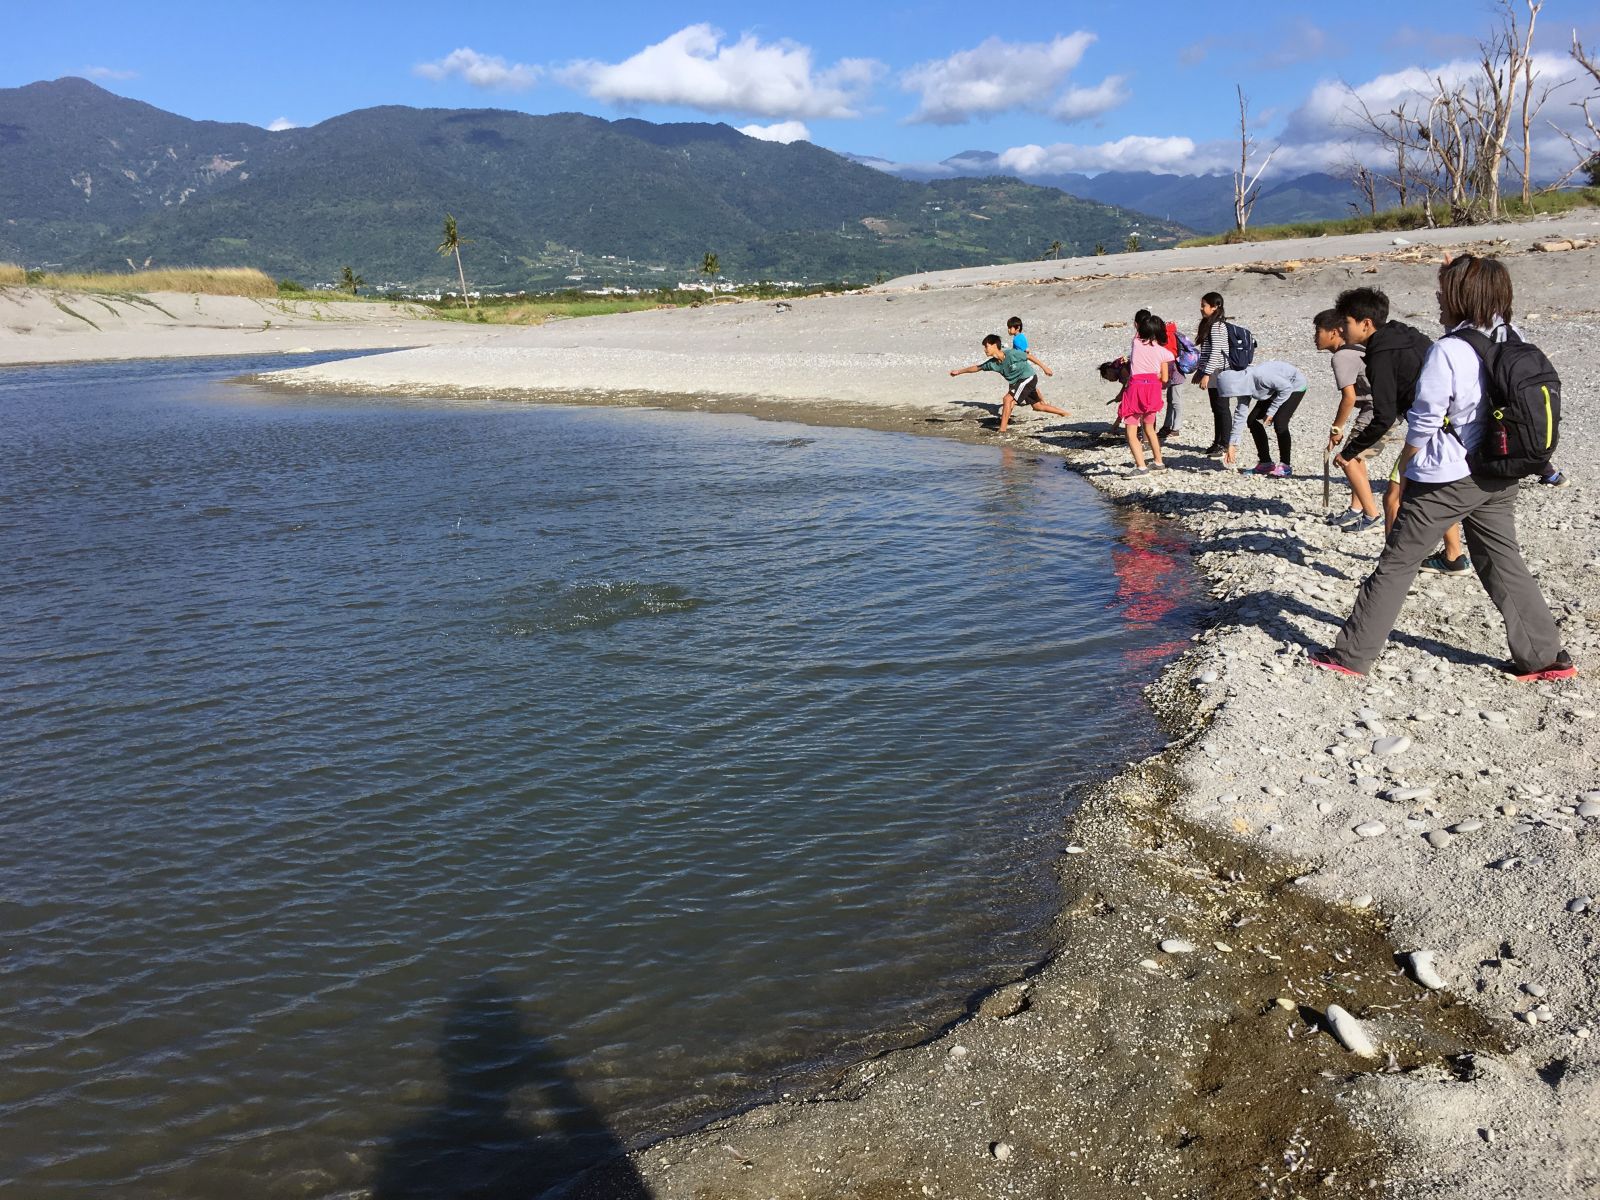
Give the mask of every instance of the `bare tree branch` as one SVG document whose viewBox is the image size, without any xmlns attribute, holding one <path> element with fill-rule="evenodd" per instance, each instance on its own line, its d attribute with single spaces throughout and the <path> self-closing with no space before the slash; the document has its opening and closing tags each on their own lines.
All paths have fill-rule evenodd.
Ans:
<svg viewBox="0 0 1600 1200">
<path fill-rule="evenodd" d="M 1240 86 L 1236 85 L 1240 111 L 1240 165 L 1234 174 L 1234 206 L 1237 232 L 1242 233 L 1246 227 L 1250 214 L 1259 195 L 1259 181 L 1277 151 L 1277 147 L 1268 153 L 1252 178 L 1250 174 L 1250 159 L 1256 148 L 1254 139 L 1248 132 L 1248 101 Z"/>
</svg>

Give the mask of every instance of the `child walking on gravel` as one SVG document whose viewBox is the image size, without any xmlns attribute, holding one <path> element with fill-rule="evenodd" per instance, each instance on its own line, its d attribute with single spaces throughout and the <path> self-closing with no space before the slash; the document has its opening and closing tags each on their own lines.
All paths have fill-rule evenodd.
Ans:
<svg viewBox="0 0 1600 1200">
<path fill-rule="evenodd" d="M 1416 574 L 1446 528 L 1461 522 L 1476 574 L 1502 616 L 1511 653 L 1511 673 L 1521 680 L 1567 679 L 1577 673 L 1538 584 L 1521 556 L 1515 523 L 1519 477 L 1473 473 L 1468 459 L 1483 443 L 1490 425 L 1484 361 L 1469 337 L 1491 344 L 1504 337 L 1512 317 L 1513 295 L 1510 274 L 1499 260 L 1466 255 L 1448 262 L 1438 273 L 1440 316 L 1448 335 L 1431 346 L 1416 382 L 1395 488 L 1400 494 L 1399 512 L 1375 569 L 1362 585 L 1354 607 L 1331 650 L 1313 652 L 1312 663 L 1343 674 L 1364 675 L 1377 663 Z"/>
<path fill-rule="evenodd" d="M 1123 424 L 1134 462 L 1133 473 L 1141 476 L 1149 473 L 1140 439 L 1140 428 L 1150 443 L 1154 470 L 1166 470 L 1155 422 L 1164 405 L 1164 392 L 1175 356 L 1166 346 L 1166 326 L 1160 319 L 1145 311 L 1139 316 L 1128 359 L 1130 376 L 1118 409 L 1118 419 Z"/>
<path fill-rule="evenodd" d="M 1053 371 L 1025 350 L 1005 349 L 1000 335 L 990 334 L 981 341 L 985 356 L 983 362 L 949 371 L 951 377 L 983 371 L 995 371 L 1002 375 L 1008 386 L 1000 410 L 998 432 L 1007 432 L 1014 404 L 1030 405 L 1037 411 L 1065 417 L 1070 413 L 1045 402 L 1038 388 L 1036 365 L 1048 375 L 1053 375 Z"/>
</svg>

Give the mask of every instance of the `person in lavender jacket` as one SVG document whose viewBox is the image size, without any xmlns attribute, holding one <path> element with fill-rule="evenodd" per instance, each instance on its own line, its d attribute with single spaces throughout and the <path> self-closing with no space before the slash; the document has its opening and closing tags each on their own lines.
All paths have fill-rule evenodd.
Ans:
<svg viewBox="0 0 1600 1200">
<path fill-rule="evenodd" d="M 1521 556 L 1515 528 L 1515 507 L 1519 479 L 1472 476 L 1466 459 L 1482 437 L 1483 366 L 1470 344 L 1448 335 L 1434 344 L 1421 368 L 1399 464 L 1400 510 L 1378 564 L 1362 585 L 1353 610 L 1331 650 L 1314 652 L 1310 657 L 1315 665 L 1346 674 L 1365 675 L 1379 658 L 1421 564 L 1450 524 L 1461 521 L 1474 570 L 1503 618 L 1511 654 L 1511 673 L 1523 680 L 1561 679 L 1577 674 L 1538 585 Z M 1440 319 L 1448 332 L 1471 326 L 1500 341 L 1512 316 L 1513 294 L 1509 271 L 1496 259 L 1467 255 L 1446 262 L 1439 274 Z"/>
</svg>

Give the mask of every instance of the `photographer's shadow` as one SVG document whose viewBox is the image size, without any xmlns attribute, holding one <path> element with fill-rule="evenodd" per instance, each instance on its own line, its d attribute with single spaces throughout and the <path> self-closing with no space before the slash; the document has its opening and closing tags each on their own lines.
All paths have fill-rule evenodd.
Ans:
<svg viewBox="0 0 1600 1200">
<path fill-rule="evenodd" d="M 374 1200 L 534 1200 L 555 1188 L 572 1184 L 592 1168 L 607 1181 L 605 1194 L 618 1200 L 650 1200 L 651 1194 L 625 1156 L 623 1147 L 597 1112 L 588 1105 L 545 1040 L 529 1032 L 511 997 L 495 983 L 478 983 L 455 1000 L 446 1019 L 439 1054 L 448 1092 L 436 1109 L 390 1136 L 377 1164 L 371 1194 Z M 535 1121 L 525 1122 L 512 1116 L 513 1094 L 531 1088 L 537 1097 Z"/>
</svg>

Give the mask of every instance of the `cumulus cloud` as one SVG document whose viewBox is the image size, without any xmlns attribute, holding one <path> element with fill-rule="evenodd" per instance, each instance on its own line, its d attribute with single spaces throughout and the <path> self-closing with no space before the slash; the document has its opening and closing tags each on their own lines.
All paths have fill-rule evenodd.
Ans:
<svg viewBox="0 0 1600 1200">
<path fill-rule="evenodd" d="M 284 116 L 280 116 L 272 121 L 266 128 L 270 131 L 283 131 L 300 127 L 297 123 Z"/>
<path fill-rule="evenodd" d="M 90 79 L 116 81 L 124 81 L 133 79 L 138 77 L 138 72 L 132 70 L 118 69 L 105 66 L 84 66 L 79 73 L 82 77 Z"/>
<path fill-rule="evenodd" d="M 1049 112 L 1066 121 L 1097 115 L 1128 99 L 1121 77 L 1113 77 L 1090 89 L 1076 88 L 1057 98 L 1055 93 L 1081 61 L 1096 35 L 1082 31 L 1058 36 L 1047 43 L 1008 43 L 992 36 L 973 49 L 910 68 L 900 77 L 903 90 L 920 93 L 920 103 L 910 122 L 940 125 L 964 124 L 976 116 L 987 116 L 1018 109 Z"/>
<path fill-rule="evenodd" d="M 460 47 L 437 61 L 416 64 L 414 74 L 439 82 L 457 78 L 477 88 L 505 91 L 524 90 L 534 85 L 542 73 L 541 67 L 520 63 L 508 63 L 502 56 L 481 54 L 469 47 Z"/>
<path fill-rule="evenodd" d="M 1083 120 L 1101 115 L 1127 102 L 1132 97 L 1125 84 L 1125 76 L 1113 75 L 1091 88 L 1070 88 L 1050 107 L 1050 115 L 1064 122 Z"/>
<path fill-rule="evenodd" d="M 1457 58 L 1432 67 L 1415 66 L 1377 76 L 1355 85 L 1326 79 L 1314 85 L 1299 105 L 1284 117 L 1275 137 L 1259 131 L 1254 165 L 1259 165 L 1268 150 L 1274 152 L 1268 177 L 1336 170 L 1356 158 L 1376 168 L 1393 155 L 1377 138 L 1362 133 L 1359 115 L 1363 104 L 1375 114 L 1384 114 L 1404 102 L 1418 109 L 1440 79 L 1448 86 L 1471 81 L 1482 69 L 1474 59 Z M 1236 134 L 1198 143 L 1187 136 L 1134 136 L 1106 142 L 1016 146 L 1000 152 L 994 165 L 1001 171 L 1027 179 L 1073 172 L 1137 170 L 1174 174 L 1225 174 L 1236 168 L 1239 150 Z M 1562 99 L 1579 95 L 1578 87 L 1568 86 L 1553 95 L 1534 132 L 1534 173 L 1537 180 L 1558 177 L 1576 158 L 1559 129 L 1575 130 L 1581 118 L 1576 108 Z M 1580 82 L 1577 65 L 1564 55 L 1535 54 L 1536 93 L 1567 80 Z M 1270 113 L 1264 109 L 1253 124 L 1266 124 Z M 1508 162 L 1508 186 L 1515 183 L 1516 174 Z M 1510 158 L 1520 164 L 1520 142 Z"/>
<path fill-rule="evenodd" d="M 997 164 L 1006 172 L 1026 177 L 1088 171 L 1127 170 L 1174 174 L 1197 174 L 1214 172 L 1226 164 L 1224 144 L 1218 143 L 1201 146 L 1185 136 L 1150 136 L 1130 135 L 1117 140 L 1093 144 L 1059 143 L 1048 146 L 1033 144 L 1010 148 L 1000 153 Z"/>
<path fill-rule="evenodd" d="M 798 141 L 811 141 L 810 129 L 802 122 L 797 120 L 791 120 L 767 125 L 751 124 L 738 127 L 740 132 L 752 138 L 786 144 Z"/>
<path fill-rule="evenodd" d="M 586 60 L 573 63 L 560 72 L 559 79 L 596 99 L 621 104 L 649 103 L 684 106 L 711 113 L 731 112 L 778 119 L 855 117 L 866 92 L 883 71 L 882 64 L 866 58 L 846 58 L 825 69 L 816 69 L 809 47 L 787 40 L 764 43 L 749 33 L 730 43 L 709 23 L 691 25 L 615 64 Z"/>
</svg>

